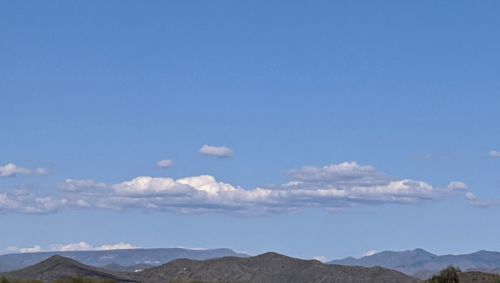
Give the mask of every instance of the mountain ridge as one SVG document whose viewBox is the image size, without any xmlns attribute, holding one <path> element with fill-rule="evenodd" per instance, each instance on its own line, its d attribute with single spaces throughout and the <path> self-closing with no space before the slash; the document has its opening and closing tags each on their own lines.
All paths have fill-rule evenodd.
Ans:
<svg viewBox="0 0 500 283">
<path fill-rule="evenodd" d="M 379 266 L 390 269 L 393 269 L 421 279 L 426 279 L 448 266 L 452 265 L 466 271 L 494 270 L 500 268 L 500 252 L 482 250 L 468 254 L 450 255 L 436 255 L 420 248 L 419 249 L 400 251 L 384 251 L 368 256 L 357 258 L 348 257 L 343 259 L 330 261 L 328 264 L 337 264 L 351 266 L 363 266 L 368 267 Z"/>
<path fill-rule="evenodd" d="M 52 256 L 57 255 L 73 259 L 84 264 L 100 267 L 109 266 L 114 266 L 122 271 L 135 271 L 136 266 L 143 265 L 147 267 L 157 266 L 173 260 L 181 258 L 199 259 L 201 260 L 229 256 L 237 256 L 246 257 L 246 254 L 236 252 L 227 248 L 209 249 L 199 250 L 180 248 L 142 248 L 140 249 L 123 249 L 95 251 L 57 251 L 45 252 L 23 253 L 16 253 L 0 255 L 0 272 L 7 272 L 23 268 L 37 263 L 47 259 Z"/>
<path fill-rule="evenodd" d="M 39 263 L 17 271 L 0 274 L 0 276 L 14 281 L 19 280 L 41 280 L 45 282 L 52 282 L 58 280 L 66 280 L 74 278 L 86 278 L 125 283 L 139 282 L 144 283 L 171 282 L 250 283 L 292 283 L 296 282 L 323 283 L 417 283 L 416 279 L 399 272 L 378 267 L 373 268 L 340 266 L 324 264 L 316 260 L 304 260 L 290 257 L 276 253 L 266 253 L 257 256 L 244 258 L 232 256 L 214 259 L 200 260 L 178 259 L 162 265 L 134 273 L 115 272 L 85 265 L 74 260 L 59 256 L 54 256 Z"/>
</svg>

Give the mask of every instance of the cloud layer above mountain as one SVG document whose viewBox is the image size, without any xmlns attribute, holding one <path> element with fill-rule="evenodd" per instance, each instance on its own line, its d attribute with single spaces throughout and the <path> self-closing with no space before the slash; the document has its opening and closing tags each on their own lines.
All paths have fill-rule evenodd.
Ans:
<svg viewBox="0 0 500 283">
<path fill-rule="evenodd" d="M 131 244 L 122 242 L 113 244 L 106 244 L 98 246 L 93 246 L 87 242 L 81 241 L 81 242 L 65 244 L 52 244 L 45 248 L 39 245 L 37 245 L 30 247 L 21 247 L 21 248 L 14 246 L 8 247 L 6 250 L 7 253 L 26 253 L 39 252 L 62 251 L 79 251 L 102 250 L 106 250 L 129 249 L 135 249 L 140 248 Z"/>
<path fill-rule="evenodd" d="M 138 210 L 150 212 L 172 212 L 181 214 L 211 212 L 217 212 L 246 215 L 260 215 L 274 213 L 298 212 L 308 208 L 321 208 L 330 211 L 338 211 L 362 205 L 400 204 L 404 205 L 421 203 L 439 200 L 459 194 L 466 194 L 468 201 L 479 202 L 463 182 L 452 182 L 445 188 L 435 187 L 428 183 L 406 178 L 394 178 L 380 172 L 371 166 L 363 166 L 353 161 L 319 167 L 310 166 L 288 171 L 290 181 L 285 184 L 247 189 L 220 181 L 212 176 L 204 175 L 175 179 L 163 177 L 142 176 L 114 184 L 108 184 L 89 179 L 67 179 L 59 184 L 59 193 L 55 196 L 40 197 L 24 190 L 16 190 L 0 194 L 0 212 L 46 213 L 64 209 L 98 209 L 121 210 Z"/>
</svg>

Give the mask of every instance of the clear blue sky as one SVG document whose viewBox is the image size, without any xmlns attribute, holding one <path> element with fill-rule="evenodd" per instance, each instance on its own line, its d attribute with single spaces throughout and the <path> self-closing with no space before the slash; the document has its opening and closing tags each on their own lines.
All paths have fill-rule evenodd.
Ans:
<svg viewBox="0 0 500 283">
<path fill-rule="evenodd" d="M 500 126 L 500 1 L 458 1 L 0 1 L 0 167 L 0 228 L 0 250 L 74 243 L 84 241 L 94 246 L 121 242 L 143 247 L 227 247 L 254 254 L 272 250 L 303 258 L 358 256 L 369 250 L 400 250 L 420 247 L 436 253 L 460 253 L 484 249 L 497 250 L 500 245 L 500 158 Z M 195 184 L 181 185 L 176 179 L 207 174 L 229 185 L 233 191 L 211 195 Z M 410 194 L 389 190 L 389 180 L 419 180 Z M 198 153 L 203 145 L 232 149 L 232 156 L 211 156 Z M 139 188 L 133 179 L 140 176 L 158 177 L 158 184 Z M 174 162 L 172 168 L 157 168 L 156 162 L 166 159 Z M 322 188 L 349 195 L 325 197 Z M 270 194 L 257 197 L 257 187 Z M 464 182 L 459 186 L 450 186 L 449 182 Z M 290 186 L 289 181 L 302 181 Z"/>
</svg>

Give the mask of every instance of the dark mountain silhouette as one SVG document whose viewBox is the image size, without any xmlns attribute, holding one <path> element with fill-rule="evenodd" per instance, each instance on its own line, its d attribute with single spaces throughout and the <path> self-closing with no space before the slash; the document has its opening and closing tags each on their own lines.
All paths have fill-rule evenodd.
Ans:
<svg viewBox="0 0 500 283">
<path fill-rule="evenodd" d="M 379 282 L 390 283 L 415 283 L 417 280 L 399 272 L 380 268 L 351 267 L 331 265 L 327 265 L 315 260 L 304 260 L 292 258 L 274 253 L 267 253 L 259 256 L 246 258 L 230 257 L 201 261 L 182 259 L 176 260 L 160 266 L 133 273 L 126 273 L 106 270 L 82 264 L 74 260 L 58 256 L 54 256 L 38 264 L 16 271 L 0 274 L 0 275 L 13 280 L 40 280 L 46 282 L 75 278 L 85 278 L 111 281 L 116 282 L 137 282 L 152 283 L 163 282 L 178 283 L 182 282 L 231 283 L 301 283 L 305 282 L 312 283 L 375 283 Z"/>
<path fill-rule="evenodd" d="M 10 271 L 20 269 L 38 263 L 55 255 L 71 258 L 84 264 L 100 267 L 113 266 L 120 268 L 118 270 L 134 271 L 138 267 L 144 268 L 145 267 L 157 266 L 176 259 L 184 258 L 200 260 L 230 256 L 248 256 L 244 254 L 237 253 L 229 249 L 217 249 L 197 250 L 178 248 L 158 248 L 156 249 L 129 249 L 96 251 L 69 251 L 47 252 L 24 253 L 0 255 L 0 272 Z"/>
<path fill-rule="evenodd" d="M 125 272 L 113 271 L 86 265 L 72 259 L 59 256 L 53 256 L 35 265 L 16 271 L 1 273 L 0 277 L 4 277 L 14 282 L 18 280 L 39 280 L 45 282 L 51 282 L 79 278 L 103 280 L 107 282 L 128 283 L 136 282 L 151 283 L 161 282 L 170 283 L 301 283 L 378 283 L 417 283 L 418 279 L 411 277 L 400 272 L 379 267 L 360 267 L 324 264 L 315 260 L 304 260 L 289 257 L 275 253 L 268 253 L 253 257 L 226 257 L 201 261 L 185 259 L 180 259 L 155 267 L 136 272 Z M 500 276 L 477 271 L 459 273 L 460 283 L 500 283 Z"/>
<path fill-rule="evenodd" d="M 321 283 L 325 282 L 332 283 L 340 282 L 345 283 L 361 283 L 365 282 L 375 283 L 379 282 L 392 283 L 416 282 L 417 280 L 399 272 L 380 268 L 351 267 L 335 265 L 327 265 L 315 260 L 304 260 L 292 258 L 274 253 L 267 253 L 259 256 L 244 258 L 230 257 L 201 261 L 182 259 L 178 260 L 134 274 L 137 280 L 145 283 L 162 282 L 174 282 L 247 283 L 291 283 L 296 282 Z"/>
<path fill-rule="evenodd" d="M 500 252 L 482 251 L 469 254 L 459 255 L 446 255 L 438 256 L 421 249 L 414 249 L 416 250 L 398 252 L 388 251 L 381 252 L 370 256 L 366 256 L 358 259 L 348 258 L 340 260 L 335 260 L 328 263 L 331 264 L 337 264 L 351 266 L 360 266 L 371 267 L 378 266 L 399 271 L 418 278 L 425 279 L 430 277 L 450 265 L 458 267 L 462 270 L 480 270 L 490 272 L 500 267 Z"/>
<path fill-rule="evenodd" d="M 71 259 L 59 256 L 53 256 L 37 264 L 17 271 L 1 274 L 4 277 L 16 280 L 38 280 L 46 282 L 52 282 L 58 280 L 62 280 L 74 278 L 87 278 L 92 279 L 107 280 L 115 282 L 136 282 L 125 273 L 115 272 L 105 270 L 83 264 Z"/>
</svg>

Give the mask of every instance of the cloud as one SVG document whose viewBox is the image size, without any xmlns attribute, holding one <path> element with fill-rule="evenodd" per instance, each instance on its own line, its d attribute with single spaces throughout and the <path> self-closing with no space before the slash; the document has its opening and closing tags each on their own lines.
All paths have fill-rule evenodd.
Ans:
<svg viewBox="0 0 500 283">
<path fill-rule="evenodd" d="M 44 176 L 49 175 L 50 172 L 48 168 L 37 168 L 33 170 L 34 174 L 40 176 Z"/>
<path fill-rule="evenodd" d="M 378 252 L 375 250 L 370 250 L 366 252 L 361 255 L 363 257 L 371 256 L 376 254 Z"/>
<path fill-rule="evenodd" d="M 7 191 L 0 194 L 0 213 L 5 213 L 12 212 L 30 214 L 41 214 L 53 212 L 57 210 L 64 203 L 65 199 L 59 199 L 55 197 L 43 197 L 37 196 L 27 190 L 23 189 L 14 189 L 16 190 Z"/>
<path fill-rule="evenodd" d="M 48 174 L 50 171 L 46 168 L 38 168 L 32 169 L 24 168 L 20 167 L 13 163 L 8 163 L 0 167 L 0 178 L 14 177 L 18 175 L 36 175 L 43 176 Z"/>
<path fill-rule="evenodd" d="M 24 253 L 33 253 L 42 251 L 41 247 L 37 245 L 32 247 L 26 248 L 21 248 L 19 251 L 19 252 Z"/>
<path fill-rule="evenodd" d="M 157 168 L 168 169 L 166 168 L 171 168 L 173 166 L 173 162 L 172 160 L 164 159 L 166 160 L 161 160 L 156 163 Z"/>
<path fill-rule="evenodd" d="M 114 244 L 102 245 L 97 248 L 97 250 L 109 250 L 126 249 L 138 249 L 139 247 L 132 245 L 132 244 L 120 242 L 121 243 Z"/>
<path fill-rule="evenodd" d="M 317 260 L 324 263 L 328 261 L 328 258 L 324 256 L 316 256 L 312 258 L 316 260 Z"/>
<path fill-rule="evenodd" d="M 11 246 L 6 249 L 5 251 L 8 253 L 29 253 L 42 252 L 43 250 L 40 245 L 36 245 L 32 247 L 19 248 L 15 246 Z"/>
<path fill-rule="evenodd" d="M 500 207 L 500 199 L 487 199 L 479 198 L 472 192 L 471 192 L 466 184 L 462 182 L 451 182 L 448 186 L 449 190 L 453 192 L 457 192 L 464 193 L 465 199 L 472 205 L 478 207 L 486 208 L 493 207 Z"/>
<path fill-rule="evenodd" d="M 9 163 L 2 166 L 0 166 L 0 178 L 11 177 L 13 177 L 17 175 L 26 175 L 31 174 L 31 170 L 24 168 L 19 167 L 13 163 Z"/>
<path fill-rule="evenodd" d="M 64 244 L 56 244 L 50 245 L 49 251 L 79 251 L 92 250 L 93 248 L 91 245 L 86 242 L 81 241 L 81 242 L 76 243 Z"/>
<path fill-rule="evenodd" d="M 69 209 L 137 210 L 147 212 L 172 212 L 182 214 L 205 213 L 226 213 L 240 215 L 260 215 L 276 213 L 292 213 L 311 208 L 319 208 L 333 213 L 359 206 L 392 204 L 407 205 L 438 201 L 461 194 L 474 205 L 494 205 L 471 197 L 471 193 L 465 182 L 451 182 L 445 187 L 436 187 L 426 182 L 405 178 L 396 178 L 379 172 L 372 166 L 360 165 L 356 162 L 345 162 L 320 167 L 308 166 L 289 171 L 290 181 L 280 185 L 258 187 L 249 189 L 220 181 L 209 175 L 194 176 L 177 179 L 163 177 L 141 176 L 120 182 L 108 184 L 89 179 L 67 179 L 59 184 L 60 194 L 48 197 L 36 197 L 28 191 L 16 190 L 0 194 L 0 212 L 37 213 L 45 213 Z"/>
<path fill-rule="evenodd" d="M 95 182 L 94 180 L 88 179 L 77 180 L 73 179 L 67 179 L 58 184 L 59 189 L 66 192 L 76 192 L 89 193 L 101 190 L 103 190 L 108 187 L 106 184 L 102 183 Z"/>
<path fill-rule="evenodd" d="M 490 156 L 494 158 L 500 158 L 500 151 L 495 150 L 491 150 L 489 153 Z"/>
<path fill-rule="evenodd" d="M 466 184 L 462 182 L 461 182 L 454 181 L 449 183 L 448 188 L 449 189 L 452 191 L 468 191 L 468 188 Z"/>
<path fill-rule="evenodd" d="M 209 156 L 213 156 L 221 158 L 226 158 L 231 157 L 233 154 L 233 150 L 225 146 L 216 146 L 204 145 L 200 148 L 199 152 L 200 154 Z"/>
<path fill-rule="evenodd" d="M 60 185 L 64 193 L 67 207 L 111 209 L 117 210 L 132 209 L 147 211 L 166 211 L 180 213 L 218 212 L 251 215 L 259 214 L 297 212 L 309 208 L 323 208 L 329 211 L 339 211 L 360 205 L 395 204 L 414 204 L 442 199 L 451 194 L 452 189 L 456 190 L 466 185 L 458 182 L 451 182 L 449 188 L 436 188 L 426 182 L 409 179 L 393 178 L 379 172 L 372 166 L 362 166 L 353 161 L 321 167 L 305 167 L 289 172 L 290 181 L 282 185 L 249 189 L 219 181 L 215 177 L 207 175 L 195 176 L 178 179 L 159 177 L 142 176 L 114 184 L 104 184 L 89 180 L 77 180 L 69 179 Z"/>
<path fill-rule="evenodd" d="M 122 242 L 114 244 L 106 244 L 98 246 L 93 246 L 85 241 L 81 241 L 76 243 L 62 244 L 52 244 L 47 247 L 49 248 L 42 248 L 39 244 L 32 247 L 23 248 L 19 248 L 15 246 L 8 247 L 5 252 L 12 253 L 25 253 L 44 252 L 67 251 L 97 251 L 106 250 L 129 249 L 136 249 L 140 247 L 127 243 Z"/>
<path fill-rule="evenodd" d="M 469 203 L 475 206 L 483 208 L 498 207 L 500 207 L 500 199 L 488 199 L 478 198 L 475 194 L 471 192 L 467 192 L 465 196 Z"/>
</svg>

